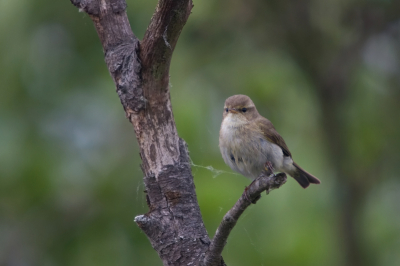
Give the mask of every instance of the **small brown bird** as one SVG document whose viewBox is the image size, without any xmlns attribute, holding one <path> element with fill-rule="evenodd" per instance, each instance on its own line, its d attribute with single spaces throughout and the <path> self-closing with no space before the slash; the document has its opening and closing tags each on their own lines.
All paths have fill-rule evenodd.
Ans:
<svg viewBox="0 0 400 266">
<path fill-rule="evenodd" d="M 258 177 L 266 166 L 273 172 L 284 172 L 293 177 L 303 188 L 307 188 L 310 183 L 316 184 L 320 184 L 320 180 L 307 172 L 297 165 L 293 160 L 290 152 L 285 142 L 275 129 L 272 123 L 267 119 L 260 115 L 251 99 L 245 95 L 235 95 L 228 98 L 225 102 L 223 114 L 223 119 L 220 130 L 219 141 L 220 150 L 225 163 L 231 167 L 231 169 L 253 180 Z"/>
</svg>

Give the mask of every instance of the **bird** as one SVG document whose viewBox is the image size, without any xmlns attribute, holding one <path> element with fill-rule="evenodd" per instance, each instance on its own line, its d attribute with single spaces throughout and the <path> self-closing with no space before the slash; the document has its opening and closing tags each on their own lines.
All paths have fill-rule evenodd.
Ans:
<svg viewBox="0 0 400 266">
<path fill-rule="evenodd" d="M 291 176 L 299 183 L 301 187 L 306 188 L 311 184 L 320 184 L 320 180 L 303 169 L 293 161 L 292 156 L 284 140 L 269 120 L 259 114 L 252 100 L 247 95 L 234 95 L 226 99 L 223 112 L 223 118 L 220 129 L 219 138 L 219 147 L 224 161 L 231 169 L 254 181 L 261 173 L 265 169 L 269 169 L 272 173 L 283 172 Z"/>
</svg>

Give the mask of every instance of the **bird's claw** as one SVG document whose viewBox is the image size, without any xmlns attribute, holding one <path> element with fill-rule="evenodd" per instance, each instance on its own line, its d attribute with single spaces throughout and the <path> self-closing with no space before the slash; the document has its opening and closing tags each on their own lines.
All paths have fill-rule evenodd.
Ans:
<svg viewBox="0 0 400 266">
<path fill-rule="evenodd" d="M 274 172 L 274 168 L 271 162 L 269 161 L 267 161 L 264 165 L 265 170 L 270 171 L 272 173 Z"/>
</svg>

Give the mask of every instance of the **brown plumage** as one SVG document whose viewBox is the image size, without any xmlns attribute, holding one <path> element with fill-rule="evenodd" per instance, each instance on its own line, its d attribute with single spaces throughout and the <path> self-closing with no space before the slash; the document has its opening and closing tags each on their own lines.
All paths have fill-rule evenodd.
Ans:
<svg viewBox="0 0 400 266">
<path fill-rule="evenodd" d="M 292 156 L 284 140 L 276 130 L 271 122 L 260 115 L 251 99 L 245 95 L 235 95 L 228 98 L 225 103 L 220 133 L 219 144 L 222 156 L 225 162 L 234 170 L 252 179 L 257 178 L 268 161 L 272 166 L 274 171 L 285 172 L 291 176 L 304 188 L 308 187 L 310 183 L 317 184 L 321 183 L 318 179 L 301 168 L 292 160 Z"/>
</svg>

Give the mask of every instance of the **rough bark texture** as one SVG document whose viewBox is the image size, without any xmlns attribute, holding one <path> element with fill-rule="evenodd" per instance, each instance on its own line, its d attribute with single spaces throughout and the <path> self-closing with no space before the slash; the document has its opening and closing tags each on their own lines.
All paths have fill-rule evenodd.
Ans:
<svg viewBox="0 0 400 266">
<path fill-rule="evenodd" d="M 207 251 L 210 240 L 204 226 L 198 204 L 191 172 L 187 148 L 185 142 L 178 136 L 172 111 L 169 92 L 169 67 L 173 50 L 183 27 L 191 11 L 192 5 L 191 0 L 160 0 L 145 35 L 144 40 L 140 43 L 131 30 L 125 10 L 127 6 L 125 0 L 70 0 L 74 5 L 88 14 L 93 21 L 104 50 L 106 64 L 116 85 L 116 89 L 127 116 L 134 127 L 140 150 L 149 210 L 147 214 L 135 217 L 135 221 L 146 234 L 165 265 L 196 265 L 200 255 Z"/>
<path fill-rule="evenodd" d="M 237 220 L 250 203 L 242 197 L 223 219 L 212 244 L 203 223 L 195 191 L 188 152 L 185 142 L 178 136 L 172 111 L 169 88 L 169 68 L 172 54 L 182 29 L 186 22 L 193 6 L 191 0 L 160 0 L 142 42 L 138 40 L 131 30 L 125 10 L 127 6 L 124 0 L 70 0 L 74 5 L 88 14 L 93 21 L 104 50 L 106 64 L 116 85 L 116 89 L 127 116 L 134 127 L 139 146 L 149 209 L 148 213 L 136 217 L 135 221 L 148 237 L 153 247 L 158 253 L 164 265 L 197 265 L 201 264 L 221 266 L 225 265 L 221 255 L 225 242 Z M 258 179 L 248 190 L 249 199 L 257 199 L 262 191 L 281 186 L 286 180 L 285 174 L 276 177 Z"/>
</svg>

